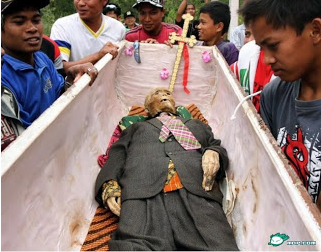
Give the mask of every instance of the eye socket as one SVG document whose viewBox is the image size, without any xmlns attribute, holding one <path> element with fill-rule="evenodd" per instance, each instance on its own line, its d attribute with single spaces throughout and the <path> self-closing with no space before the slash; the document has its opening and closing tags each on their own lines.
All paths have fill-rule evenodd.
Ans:
<svg viewBox="0 0 321 252">
<path fill-rule="evenodd" d="M 279 43 L 277 41 L 276 43 L 272 43 L 267 45 L 267 47 L 271 50 L 275 51 L 277 48 Z"/>
<path fill-rule="evenodd" d="M 36 18 L 38 19 L 34 19 L 33 22 L 33 23 L 38 24 L 40 24 L 42 20 L 40 19 L 42 18 Z"/>
<path fill-rule="evenodd" d="M 13 22 L 17 25 L 23 25 L 24 23 L 24 21 L 22 20 L 16 20 Z"/>
</svg>

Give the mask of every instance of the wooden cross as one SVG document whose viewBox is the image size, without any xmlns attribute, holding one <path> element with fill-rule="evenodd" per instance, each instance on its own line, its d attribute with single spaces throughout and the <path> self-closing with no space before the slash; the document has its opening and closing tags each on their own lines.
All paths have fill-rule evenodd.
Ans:
<svg viewBox="0 0 321 252">
<path fill-rule="evenodd" d="M 185 43 L 189 45 L 189 47 L 193 47 L 196 43 L 197 41 L 194 35 L 193 35 L 189 38 L 190 37 L 186 37 L 189 26 L 189 22 L 195 18 L 188 13 L 182 16 L 182 17 L 185 21 L 184 22 L 182 34 L 179 36 L 175 33 L 177 32 L 172 32 L 169 37 L 170 43 L 174 44 L 177 40 L 179 42 L 178 49 L 175 62 L 173 71 L 170 82 L 169 91 L 173 92 L 174 87 L 180 62 L 182 57 L 183 49 Z"/>
</svg>

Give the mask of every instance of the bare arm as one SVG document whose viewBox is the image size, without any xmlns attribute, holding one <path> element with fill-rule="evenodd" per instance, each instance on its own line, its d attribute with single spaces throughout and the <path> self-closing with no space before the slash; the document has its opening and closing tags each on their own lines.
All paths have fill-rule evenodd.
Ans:
<svg viewBox="0 0 321 252">
<path fill-rule="evenodd" d="M 118 54 L 118 48 L 120 48 L 116 45 L 111 43 L 112 42 L 107 42 L 101 50 L 95 53 L 85 57 L 77 61 L 67 62 L 65 61 L 63 62 L 64 70 L 67 72 L 70 67 L 81 64 L 90 62 L 90 63 L 94 64 L 98 61 L 105 55 L 108 53 L 109 53 L 113 56 L 113 60 Z"/>
<path fill-rule="evenodd" d="M 181 22 L 182 20 L 182 16 L 184 13 L 187 6 L 188 0 L 183 0 L 179 6 L 178 10 L 176 14 L 176 20 L 177 22 Z"/>
</svg>

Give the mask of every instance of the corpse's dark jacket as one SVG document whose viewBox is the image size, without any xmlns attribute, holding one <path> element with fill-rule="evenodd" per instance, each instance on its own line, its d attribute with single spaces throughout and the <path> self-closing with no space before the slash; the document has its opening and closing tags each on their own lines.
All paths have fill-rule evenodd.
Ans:
<svg viewBox="0 0 321 252">
<path fill-rule="evenodd" d="M 196 119 L 186 119 L 178 117 L 189 129 L 201 144 L 202 148 L 197 150 L 185 150 L 175 139 L 171 134 L 164 143 L 159 140 L 159 136 L 162 124 L 157 118 L 135 123 L 122 132 L 120 139 L 111 146 L 110 153 L 110 157 L 99 173 L 96 181 L 95 190 L 96 199 L 99 204 L 103 205 L 101 195 L 101 188 L 104 182 L 111 180 L 116 180 L 120 185 L 122 190 L 121 195 L 122 201 L 130 199 L 143 199 L 155 196 L 162 191 L 167 177 L 169 160 L 172 160 L 179 175 L 182 183 L 186 190 L 193 194 L 206 198 L 214 200 L 221 204 L 222 196 L 216 181 L 211 191 L 207 192 L 202 188 L 203 173 L 202 166 L 202 155 L 208 149 L 218 152 L 220 156 L 220 169 L 216 176 L 216 180 L 222 179 L 225 174 L 225 170 L 228 165 L 228 159 L 226 150 L 220 146 L 221 141 L 214 138 L 211 128 L 207 125 Z"/>
</svg>

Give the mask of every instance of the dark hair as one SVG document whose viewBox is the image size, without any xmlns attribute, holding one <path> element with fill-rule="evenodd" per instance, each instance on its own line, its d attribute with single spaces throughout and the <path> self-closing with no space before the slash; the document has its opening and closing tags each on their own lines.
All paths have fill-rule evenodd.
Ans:
<svg viewBox="0 0 321 252">
<path fill-rule="evenodd" d="M 222 22 L 224 25 L 222 32 L 222 34 L 228 33 L 227 32 L 229 28 L 231 16 L 230 9 L 228 5 L 224 3 L 217 1 L 213 1 L 215 2 L 210 2 L 204 5 L 200 8 L 200 13 L 208 13 L 210 17 L 214 22 L 216 24 Z"/>
<path fill-rule="evenodd" d="M 121 8 L 118 4 L 114 3 L 108 3 L 103 9 L 103 14 L 105 14 L 111 11 L 115 11 L 113 12 L 118 16 L 122 15 L 121 14 Z"/>
<path fill-rule="evenodd" d="M 244 5 L 238 12 L 244 17 L 244 23 L 247 25 L 254 21 L 259 17 L 265 17 L 266 23 L 272 25 L 273 29 L 285 28 L 287 25 L 295 29 L 297 33 L 297 36 L 301 34 L 306 24 L 312 21 L 314 18 L 321 17 L 321 0 L 306 0 L 308 1 L 300 0 L 248 0 Z"/>
<path fill-rule="evenodd" d="M 194 9 L 196 8 L 195 5 L 196 4 L 191 3 L 187 3 L 186 7 L 184 12 L 186 13 L 187 8 L 190 4 L 191 5 L 195 8 Z"/>
<path fill-rule="evenodd" d="M 13 3 L 1 13 L 1 30 L 4 31 L 4 25 L 6 17 L 13 14 L 21 11 L 27 9 L 34 9 L 39 11 L 40 15 L 42 15 L 40 10 L 39 6 L 36 5 L 28 2 L 28 1 L 19 2 L 19 4 Z"/>
</svg>

